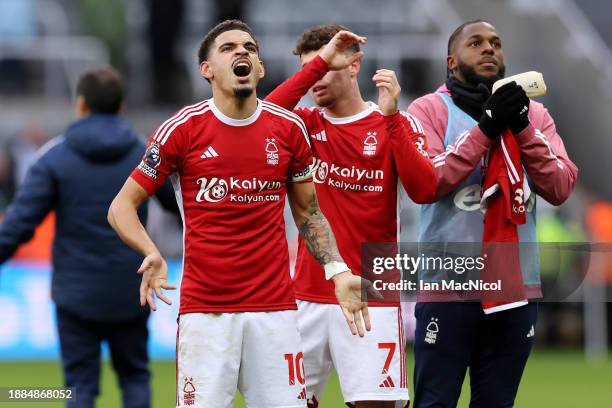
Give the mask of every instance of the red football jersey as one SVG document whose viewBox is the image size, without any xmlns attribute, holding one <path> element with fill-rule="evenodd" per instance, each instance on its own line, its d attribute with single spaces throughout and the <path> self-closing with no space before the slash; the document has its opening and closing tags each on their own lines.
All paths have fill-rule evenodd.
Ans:
<svg viewBox="0 0 612 408">
<path fill-rule="evenodd" d="M 310 135 L 315 162 L 312 172 L 321 209 L 329 221 L 336 238 L 340 254 L 354 273 L 361 273 L 362 243 L 396 242 L 398 238 L 398 173 L 391 149 L 391 143 L 387 129 L 387 123 L 377 105 L 369 101 L 367 109 L 356 115 L 345 118 L 328 117 L 321 108 L 293 110 L 304 119 Z M 325 281 L 323 269 L 310 254 L 300 238 L 294 280 L 296 298 L 315 302 L 336 303 L 333 282 Z M 402 115 L 401 119 L 405 128 L 410 129 L 410 137 L 423 156 L 427 156 L 425 142 L 418 122 L 409 115 Z"/>
<path fill-rule="evenodd" d="M 239 120 L 229 118 L 219 111 L 213 102 L 213 98 L 198 104 L 186 107 L 162 124 L 150 138 L 145 156 L 132 176 L 150 195 L 171 175 L 184 224 L 184 248 L 183 271 L 180 290 L 180 313 L 201 312 L 228 312 L 284 310 L 296 308 L 289 268 L 289 260 L 283 215 L 287 182 L 298 182 L 310 179 L 310 168 L 313 160 L 304 123 L 297 115 L 270 103 L 258 100 L 257 110 L 250 118 Z"/>
</svg>

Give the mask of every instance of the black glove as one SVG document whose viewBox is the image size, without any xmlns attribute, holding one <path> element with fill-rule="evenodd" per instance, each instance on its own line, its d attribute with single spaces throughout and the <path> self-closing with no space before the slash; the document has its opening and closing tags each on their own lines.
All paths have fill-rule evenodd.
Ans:
<svg viewBox="0 0 612 408">
<path fill-rule="evenodd" d="M 510 107 L 510 115 L 508 118 L 508 126 L 513 134 L 518 134 L 529 125 L 529 120 L 528 115 L 529 111 L 530 101 L 522 87 L 517 85 L 520 91 L 515 91 L 518 95 Z"/>
<path fill-rule="evenodd" d="M 526 96 L 524 90 L 513 81 L 501 87 L 492 95 L 486 100 L 483 106 L 483 112 L 479 122 L 479 126 L 485 135 L 492 139 L 496 139 L 500 137 L 501 133 L 506 127 L 510 127 L 515 134 L 515 130 L 523 130 L 528 123 L 527 117 L 529 100 Z M 523 100 L 527 98 L 527 105 Z"/>
<path fill-rule="evenodd" d="M 447 79 L 446 84 L 447 87 L 450 91 L 453 102 L 462 110 L 477 121 L 480 119 L 484 102 L 489 98 L 491 94 L 489 89 L 485 84 L 481 83 L 476 86 L 457 80 L 453 75 Z"/>
</svg>

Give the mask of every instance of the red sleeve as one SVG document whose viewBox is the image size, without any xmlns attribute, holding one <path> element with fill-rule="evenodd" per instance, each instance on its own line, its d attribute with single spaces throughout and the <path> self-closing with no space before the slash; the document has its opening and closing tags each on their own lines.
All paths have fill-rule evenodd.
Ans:
<svg viewBox="0 0 612 408">
<path fill-rule="evenodd" d="M 557 133 L 554 121 L 545 108 L 540 129 L 535 128 L 532 124 L 515 136 L 521 150 L 521 161 L 526 171 L 536 187 L 536 192 L 552 205 L 560 205 L 569 197 L 576 183 L 578 168 L 569 158 L 561 138 Z"/>
<path fill-rule="evenodd" d="M 409 106 L 408 112 L 417 118 L 423 127 L 427 142 L 429 154 L 433 157 L 432 161 L 438 182 L 435 197 L 436 201 L 452 191 L 468 177 L 488 150 L 491 144 L 491 140 L 485 136 L 477 125 L 458 138 L 455 144 L 444 146 L 444 142 L 447 123 L 440 118 L 448 116 L 444 103 L 440 99 L 440 103 L 437 107 L 430 99 L 424 97 L 416 100 Z M 434 94 L 432 97 L 438 98 Z"/>
<path fill-rule="evenodd" d="M 184 136 L 180 127 L 172 128 L 168 127 L 169 121 L 165 121 L 153 134 L 148 141 L 146 151 L 139 165 L 131 174 L 131 178 L 133 179 L 151 195 L 155 193 L 164 183 L 168 176 L 177 171 L 180 167 L 183 155 L 183 150 L 182 146 L 185 142 Z"/>
<path fill-rule="evenodd" d="M 292 152 L 293 154 L 292 161 L 289 167 L 288 182 L 306 182 L 311 181 L 311 169 L 313 161 L 313 157 L 308 136 L 305 131 L 305 125 L 302 129 L 303 123 L 300 119 L 300 125 L 293 125 L 291 131 Z"/>
<path fill-rule="evenodd" d="M 426 141 L 422 127 L 417 119 L 408 114 L 398 113 L 388 116 L 384 116 L 387 131 L 390 137 L 393 155 L 399 177 L 408 195 L 414 202 L 419 203 L 431 202 L 435 196 L 437 180 L 433 167 L 428 157 Z"/>
<path fill-rule="evenodd" d="M 305 65 L 296 73 L 282 83 L 271 92 L 264 100 L 270 102 L 292 111 L 302 98 L 315 83 L 325 76 L 329 69 L 326 62 L 320 56 L 316 56 L 312 61 Z"/>
</svg>

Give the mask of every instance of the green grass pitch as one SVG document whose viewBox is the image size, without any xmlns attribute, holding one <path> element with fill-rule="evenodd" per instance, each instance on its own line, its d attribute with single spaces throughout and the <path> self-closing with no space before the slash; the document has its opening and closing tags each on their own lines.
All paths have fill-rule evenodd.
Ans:
<svg viewBox="0 0 612 408">
<path fill-rule="evenodd" d="M 535 350 L 532 355 L 522 380 L 515 406 L 519 408 L 538 408 L 557 407 L 572 408 L 595 407 L 612 407 L 612 358 L 603 364 L 587 365 L 582 354 L 574 351 L 552 351 Z M 61 370 L 58 362 L 0 362 L 0 387 L 15 386 L 39 386 L 43 387 L 61 386 L 62 382 Z M 154 408 L 167 408 L 174 407 L 174 390 L 175 374 L 174 363 L 170 361 L 158 361 L 152 363 L 153 377 L 152 381 Z M 97 406 L 103 408 L 121 406 L 118 387 L 109 363 L 104 363 L 101 385 L 101 394 Z M 327 386 L 320 405 L 322 408 L 343 406 L 337 378 L 333 376 Z M 467 407 L 469 398 L 469 381 L 467 378 L 459 407 Z M 60 403 L 17 404 L 21 407 L 63 407 Z M 235 407 L 245 407 L 242 399 L 238 395 Z M 408 368 L 412 367 L 412 356 L 408 355 Z M 0 403 L 0 408 L 11 405 L 7 403 Z"/>
</svg>

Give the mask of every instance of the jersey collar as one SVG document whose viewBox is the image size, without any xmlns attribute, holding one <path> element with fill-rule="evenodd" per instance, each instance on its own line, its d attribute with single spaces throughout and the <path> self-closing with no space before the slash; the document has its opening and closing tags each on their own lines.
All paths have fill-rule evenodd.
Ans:
<svg viewBox="0 0 612 408">
<path fill-rule="evenodd" d="M 261 100 L 257 99 L 257 107 L 254 113 L 250 117 L 243 119 L 237 119 L 231 118 L 222 113 L 215 104 L 213 98 L 209 98 L 209 103 L 210 109 L 217 119 L 226 124 L 232 126 L 246 126 L 251 124 L 255 122 L 258 118 L 262 110 L 262 104 Z"/>
<path fill-rule="evenodd" d="M 347 124 L 355 122 L 360 120 L 368 116 L 375 111 L 379 109 L 375 103 L 368 101 L 368 107 L 364 110 L 354 115 L 346 117 L 331 117 L 326 114 L 324 110 L 322 110 L 322 116 L 331 123 L 336 125 L 341 124 Z"/>
</svg>

